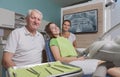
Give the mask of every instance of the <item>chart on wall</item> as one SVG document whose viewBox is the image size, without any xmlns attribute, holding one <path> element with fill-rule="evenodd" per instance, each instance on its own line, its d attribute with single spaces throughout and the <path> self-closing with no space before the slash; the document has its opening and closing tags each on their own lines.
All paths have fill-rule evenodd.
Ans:
<svg viewBox="0 0 120 77">
<path fill-rule="evenodd" d="M 71 22 L 71 27 L 70 31 L 74 33 L 84 33 L 93 32 L 97 32 L 98 31 L 98 27 L 97 23 L 99 22 L 97 22 L 98 16 L 97 14 L 98 10 L 96 9 L 92 9 L 94 10 L 89 10 L 75 13 L 69 14 L 64 15 L 64 20 L 70 20 Z"/>
</svg>

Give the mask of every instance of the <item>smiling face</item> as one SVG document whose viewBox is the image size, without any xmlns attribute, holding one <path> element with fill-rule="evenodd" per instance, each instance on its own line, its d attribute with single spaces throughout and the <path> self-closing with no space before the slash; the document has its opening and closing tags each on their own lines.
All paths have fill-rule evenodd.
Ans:
<svg viewBox="0 0 120 77">
<path fill-rule="evenodd" d="M 68 32 L 70 28 L 70 24 L 71 25 L 69 21 L 64 21 L 64 24 L 63 22 L 62 28 L 63 32 Z"/>
<path fill-rule="evenodd" d="M 59 36 L 60 36 L 60 29 L 59 28 L 55 23 L 51 22 L 47 24 L 45 28 L 45 32 L 51 37 L 49 38 L 55 38 Z"/>
<path fill-rule="evenodd" d="M 52 23 L 52 25 L 51 23 L 49 27 L 51 32 L 54 37 L 55 37 L 59 36 L 60 30 L 58 26 L 56 24 Z"/>
<path fill-rule="evenodd" d="M 27 16 L 26 20 L 27 22 L 27 27 L 29 31 L 36 31 L 39 27 L 41 23 L 42 19 L 42 18 L 41 14 L 37 13 L 39 12 L 33 11 Z"/>
</svg>

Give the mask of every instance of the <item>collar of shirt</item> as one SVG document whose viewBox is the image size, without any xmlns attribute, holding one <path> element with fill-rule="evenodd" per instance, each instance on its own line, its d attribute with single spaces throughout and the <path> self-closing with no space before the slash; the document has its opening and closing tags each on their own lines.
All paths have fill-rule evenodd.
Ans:
<svg viewBox="0 0 120 77">
<path fill-rule="evenodd" d="M 32 36 L 32 34 L 28 31 L 26 27 L 24 27 L 26 37 L 28 35 Z M 39 32 L 37 30 L 35 36 L 40 36 Z"/>
</svg>

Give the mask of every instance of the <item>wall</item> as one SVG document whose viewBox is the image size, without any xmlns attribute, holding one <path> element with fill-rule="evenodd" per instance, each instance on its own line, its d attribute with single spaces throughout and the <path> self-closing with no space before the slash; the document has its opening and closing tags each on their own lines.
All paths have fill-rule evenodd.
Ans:
<svg viewBox="0 0 120 77">
<path fill-rule="evenodd" d="M 119 23 L 120 23 L 120 0 L 117 0 L 115 7 L 111 8 L 111 26 L 113 26 Z"/>
<path fill-rule="evenodd" d="M 40 10 L 43 14 L 44 16 L 44 20 L 48 21 L 52 21 L 58 23 L 56 24 L 60 24 L 60 6 L 56 5 L 52 0 L 0 0 L 0 7 L 3 8 L 8 9 L 12 11 L 14 11 L 21 14 L 26 15 L 27 11 L 27 10 L 35 8 Z"/>
<path fill-rule="evenodd" d="M 117 1 L 114 7 L 110 7 L 109 9 L 111 9 L 111 20 L 110 18 L 111 23 L 111 27 L 115 26 L 120 23 L 120 0 L 117 0 Z M 117 28 L 115 32 L 114 30 L 112 34 L 111 33 L 111 38 L 116 38 L 119 34 L 120 36 L 120 28 Z"/>
<path fill-rule="evenodd" d="M 73 13 L 85 11 L 87 10 L 98 9 L 98 32 L 94 33 L 88 33 L 80 34 L 76 34 L 77 40 L 77 46 L 80 48 L 85 48 L 98 38 L 99 36 L 103 34 L 104 30 L 104 10 L 103 6 L 104 8 L 103 4 L 104 6 L 103 2 L 98 2 L 100 1 L 96 2 L 98 1 L 94 2 L 90 2 L 83 4 L 81 4 L 69 7 L 63 8 L 61 10 L 62 15 L 61 15 L 61 19 L 64 19 L 62 17 L 64 14 L 68 14 Z"/>
</svg>

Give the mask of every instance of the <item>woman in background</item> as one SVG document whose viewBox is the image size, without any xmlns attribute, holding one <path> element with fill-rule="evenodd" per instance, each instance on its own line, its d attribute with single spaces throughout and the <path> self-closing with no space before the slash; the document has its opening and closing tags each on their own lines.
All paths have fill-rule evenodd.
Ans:
<svg viewBox="0 0 120 77">
<path fill-rule="evenodd" d="M 62 36 L 68 39 L 69 41 L 70 39 L 70 41 L 76 49 L 77 46 L 76 41 L 76 36 L 72 33 L 69 31 L 71 26 L 71 21 L 69 20 L 64 20 L 62 26 Z"/>
</svg>

